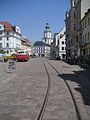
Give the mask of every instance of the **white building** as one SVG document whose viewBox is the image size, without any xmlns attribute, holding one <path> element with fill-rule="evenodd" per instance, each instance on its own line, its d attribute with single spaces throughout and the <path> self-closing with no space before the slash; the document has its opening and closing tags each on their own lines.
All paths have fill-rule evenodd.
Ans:
<svg viewBox="0 0 90 120">
<path fill-rule="evenodd" d="M 44 36 L 42 40 L 43 40 L 43 42 L 49 45 L 51 45 L 52 41 L 53 43 L 52 35 L 49 25 L 49 23 L 46 23 L 45 29 L 44 32 Z"/>
<path fill-rule="evenodd" d="M 9 50 L 7 51 L 12 50 L 10 51 L 15 50 L 22 48 L 21 47 L 21 32 L 19 27 L 17 26 L 12 26 L 10 23 L 6 22 L 0 22 L 0 50 Z"/>
<path fill-rule="evenodd" d="M 66 27 L 62 28 L 60 32 L 56 34 L 55 39 L 56 37 L 56 57 L 60 56 L 63 60 L 64 59 L 66 55 L 66 47 L 65 34 L 65 28 Z"/>
<path fill-rule="evenodd" d="M 49 57 L 50 55 L 50 45 L 47 44 L 42 41 L 36 41 L 33 47 L 33 52 L 36 56 L 43 57 Z"/>
</svg>

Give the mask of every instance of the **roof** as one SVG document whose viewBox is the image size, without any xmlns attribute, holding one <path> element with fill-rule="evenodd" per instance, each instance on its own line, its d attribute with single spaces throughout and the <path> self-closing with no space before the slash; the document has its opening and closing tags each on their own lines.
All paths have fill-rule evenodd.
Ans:
<svg viewBox="0 0 90 120">
<path fill-rule="evenodd" d="M 26 39 L 22 39 L 21 42 L 22 45 L 31 46 L 31 43 L 28 39 L 24 38 Z"/>
<path fill-rule="evenodd" d="M 51 46 L 47 44 L 42 41 L 36 41 L 34 44 L 34 46 Z"/>
<path fill-rule="evenodd" d="M 13 31 L 14 30 L 11 24 L 7 22 L 0 22 L 0 25 L 1 23 L 4 27 L 4 31 L 7 31 L 5 32 L 9 31 Z"/>
<path fill-rule="evenodd" d="M 81 21 L 86 18 L 87 15 L 90 14 L 90 9 L 88 9 L 87 12 L 84 13 L 84 16 Z"/>
</svg>

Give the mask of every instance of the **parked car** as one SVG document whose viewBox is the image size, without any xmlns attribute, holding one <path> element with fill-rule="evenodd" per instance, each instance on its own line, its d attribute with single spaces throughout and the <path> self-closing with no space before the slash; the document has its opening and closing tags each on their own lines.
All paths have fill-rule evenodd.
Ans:
<svg viewBox="0 0 90 120">
<path fill-rule="evenodd" d="M 6 62 L 10 59 L 16 60 L 16 54 L 5 54 L 4 57 L 4 62 Z"/>
<path fill-rule="evenodd" d="M 17 53 L 16 57 L 17 61 L 28 61 L 29 60 L 29 56 L 28 53 L 22 50 L 19 50 Z"/>
</svg>

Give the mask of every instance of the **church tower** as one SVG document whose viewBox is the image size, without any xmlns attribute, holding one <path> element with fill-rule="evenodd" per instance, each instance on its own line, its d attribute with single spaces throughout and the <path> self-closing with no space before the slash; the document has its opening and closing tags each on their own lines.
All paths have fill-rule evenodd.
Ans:
<svg viewBox="0 0 90 120">
<path fill-rule="evenodd" d="M 42 39 L 44 43 L 49 44 L 47 45 L 51 45 L 51 44 L 53 41 L 51 31 L 49 25 L 49 23 L 46 23 L 45 29 L 44 32 L 44 38 Z"/>
</svg>

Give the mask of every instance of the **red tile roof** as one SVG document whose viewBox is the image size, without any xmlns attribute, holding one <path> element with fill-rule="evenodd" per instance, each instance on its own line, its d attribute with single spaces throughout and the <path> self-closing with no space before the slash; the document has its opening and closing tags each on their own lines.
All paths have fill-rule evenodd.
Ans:
<svg viewBox="0 0 90 120">
<path fill-rule="evenodd" d="M 1 23 L 4 27 L 4 31 L 8 32 L 9 31 L 13 31 L 13 28 L 11 24 L 7 22 L 0 22 L 0 25 Z"/>
</svg>

